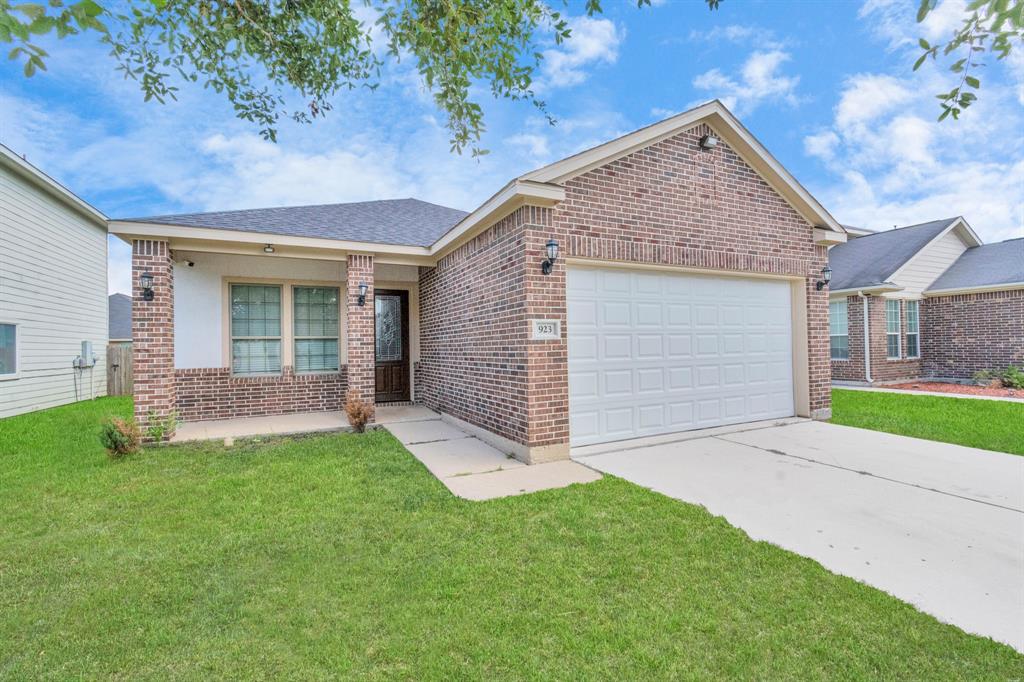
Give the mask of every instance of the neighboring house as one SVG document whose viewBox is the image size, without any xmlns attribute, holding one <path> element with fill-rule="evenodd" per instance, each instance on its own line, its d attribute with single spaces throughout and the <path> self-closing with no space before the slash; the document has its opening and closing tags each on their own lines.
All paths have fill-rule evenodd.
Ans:
<svg viewBox="0 0 1024 682">
<path fill-rule="evenodd" d="M 829 293 L 832 376 L 837 381 L 880 382 L 922 378 L 967 379 L 981 369 L 1005 369 L 1009 364 L 1024 365 L 1024 238 L 984 245 L 964 219 L 959 217 L 877 232 L 847 226 L 850 240 L 829 250 L 829 259 L 833 274 Z"/>
<path fill-rule="evenodd" d="M 108 334 L 110 342 L 130 342 L 132 337 L 131 322 L 131 315 L 132 299 L 127 294 L 115 293 L 108 296 Z"/>
<path fill-rule="evenodd" d="M 845 241 L 845 231 L 717 100 L 517 178 L 469 214 L 411 199 L 114 220 L 109 227 L 133 248 L 133 329 L 136 415 L 175 413 L 185 421 L 339 409 L 349 388 L 371 405 L 414 399 L 528 463 L 567 457 L 571 446 L 794 415 L 824 418 L 830 415 L 827 292 L 815 287 L 826 264 L 827 245 Z"/>
<path fill-rule="evenodd" d="M 105 394 L 105 350 L 107 343 L 107 244 L 106 217 L 4 146 L 0 145 L 0 418 Z M 87 357 L 83 358 L 83 342 L 88 342 Z"/>
</svg>

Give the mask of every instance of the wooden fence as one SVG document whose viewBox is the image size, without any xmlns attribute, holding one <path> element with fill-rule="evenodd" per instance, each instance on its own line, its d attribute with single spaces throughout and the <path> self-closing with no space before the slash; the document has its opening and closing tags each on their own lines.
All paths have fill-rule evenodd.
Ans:
<svg viewBox="0 0 1024 682">
<path fill-rule="evenodd" d="M 112 396 L 121 395 L 131 395 L 133 391 L 132 352 L 132 341 L 115 341 L 109 343 L 107 349 L 107 394 Z"/>
</svg>

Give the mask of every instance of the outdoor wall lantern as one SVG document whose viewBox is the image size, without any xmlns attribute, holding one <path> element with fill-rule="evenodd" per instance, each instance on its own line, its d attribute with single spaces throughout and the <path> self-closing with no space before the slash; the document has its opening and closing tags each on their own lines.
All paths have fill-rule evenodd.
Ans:
<svg viewBox="0 0 1024 682">
<path fill-rule="evenodd" d="M 271 254 L 275 252 L 275 247 L 271 244 L 266 244 L 263 250 L 266 254 Z"/>
<path fill-rule="evenodd" d="M 143 299 L 146 301 L 151 301 L 154 299 L 153 284 L 153 276 L 148 272 L 143 272 L 139 278 L 139 284 L 143 291 Z"/>
<path fill-rule="evenodd" d="M 816 289 L 819 291 L 828 285 L 831 279 L 832 275 L 832 271 L 827 264 L 821 271 L 822 279 L 816 282 Z"/>
<path fill-rule="evenodd" d="M 699 145 L 702 150 L 713 150 L 717 146 L 719 139 L 715 136 L 711 134 L 705 134 L 700 138 Z"/>
<path fill-rule="evenodd" d="M 558 255 L 558 243 L 552 237 L 546 244 L 546 252 L 547 258 L 542 263 L 542 273 L 546 275 L 550 274 Z"/>
<path fill-rule="evenodd" d="M 358 291 L 359 291 L 357 304 L 361 307 L 365 306 L 366 298 L 368 287 L 366 283 L 360 282 L 358 286 Z"/>
</svg>

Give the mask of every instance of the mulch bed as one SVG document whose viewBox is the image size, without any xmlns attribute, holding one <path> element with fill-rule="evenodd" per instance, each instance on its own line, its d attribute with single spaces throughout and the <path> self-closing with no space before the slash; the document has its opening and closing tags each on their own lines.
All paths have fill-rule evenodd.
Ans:
<svg viewBox="0 0 1024 682">
<path fill-rule="evenodd" d="M 897 384 L 887 384 L 883 388 L 907 390 L 915 390 L 940 393 L 975 395 L 1002 397 L 1024 398 L 1024 391 L 999 387 L 980 386 L 940 382 L 908 382 Z"/>
</svg>

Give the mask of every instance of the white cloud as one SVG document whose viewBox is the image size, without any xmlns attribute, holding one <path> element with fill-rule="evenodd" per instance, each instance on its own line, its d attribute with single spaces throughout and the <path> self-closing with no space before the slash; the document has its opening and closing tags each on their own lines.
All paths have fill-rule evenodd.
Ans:
<svg viewBox="0 0 1024 682">
<path fill-rule="evenodd" d="M 804 136 L 805 153 L 822 161 L 826 171 L 813 186 L 815 194 L 841 222 L 878 229 L 964 214 L 985 242 L 1024 236 L 1024 162 L 1020 161 L 1024 146 L 1018 131 L 1024 127 L 1024 121 L 1014 88 L 999 80 L 997 73 L 989 72 L 990 84 L 977 103 L 965 111 L 959 120 L 936 121 L 939 111 L 933 94 L 945 90 L 946 73 L 930 65 L 901 79 L 885 74 L 858 74 L 845 80 L 829 126 Z"/>
<path fill-rule="evenodd" d="M 619 48 L 625 36 L 625 29 L 619 27 L 611 20 L 603 18 L 598 19 L 584 16 L 568 19 L 571 35 L 562 45 L 544 51 L 540 71 L 540 77 L 533 83 L 536 92 L 578 85 L 588 78 L 588 69 L 598 64 L 614 64 L 618 58 Z"/>
<path fill-rule="evenodd" d="M 689 40 L 693 42 L 704 42 L 716 44 L 725 41 L 740 44 L 750 45 L 763 50 L 775 50 L 787 47 L 788 41 L 778 39 L 773 31 L 757 26 L 731 24 L 729 25 L 717 25 L 709 30 L 691 30 L 689 34 Z"/>
<path fill-rule="evenodd" d="M 717 67 L 695 77 L 692 84 L 696 89 L 706 91 L 710 97 L 721 99 L 726 106 L 740 117 L 749 114 L 765 101 L 777 101 L 796 106 L 799 101 L 795 91 L 799 81 L 799 76 L 787 76 L 780 73 L 782 65 L 791 59 L 789 53 L 778 50 L 754 52 L 741 67 L 738 75 L 734 77 L 726 75 Z"/>
<path fill-rule="evenodd" d="M 887 42 L 890 50 L 894 50 L 909 46 L 916 46 L 918 38 L 923 37 L 932 42 L 948 39 L 966 17 L 966 2 L 962 0 L 944 0 L 937 5 L 920 24 L 916 22 L 916 13 L 920 3 L 916 0 L 867 0 L 860 9 L 858 16 L 871 22 L 869 28 L 873 34 Z"/>
</svg>

